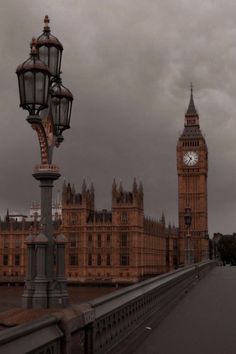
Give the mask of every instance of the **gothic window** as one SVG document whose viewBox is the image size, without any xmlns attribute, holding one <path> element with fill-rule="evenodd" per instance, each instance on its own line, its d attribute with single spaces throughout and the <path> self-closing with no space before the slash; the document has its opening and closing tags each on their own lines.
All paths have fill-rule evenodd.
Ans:
<svg viewBox="0 0 236 354">
<path fill-rule="evenodd" d="M 75 213 L 71 213 L 71 224 L 74 224 L 72 225 L 77 224 L 77 214 Z"/>
<path fill-rule="evenodd" d="M 107 243 L 110 244 L 111 239 L 111 235 L 109 234 L 107 234 Z"/>
<path fill-rule="evenodd" d="M 127 247 L 128 247 L 128 237 L 127 233 L 121 233 L 120 247 L 124 248 Z"/>
<path fill-rule="evenodd" d="M 92 234 L 89 234 L 88 237 L 88 247 L 92 247 Z"/>
<path fill-rule="evenodd" d="M 124 212 L 121 212 L 121 223 L 126 224 L 128 221 L 128 213 L 126 211 L 122 211 Z"/>
<path fill-rule="evenodd" d="M 109 266 L 111 265 L 111 258 L 109 254 L 107 254 L 106 265 Z"/>
<path fill-rule="evenodd" d="M 3 239 L 3 246 L 4 248 L 8 248 L 9 246 L 9 240 L 7 236 L 6 235 Z"/>
<path fill-rule="evenodd" d="M 101 236 L 99 233 L 97 236 L 97 247 L 99 247 L 100 249 L 101 245 Z"/>
<path fill-rule="evenodd" d="M 97 265 L 100 266 L 101 264 L 101 256 L 99 253 L 97 256 Z"/>
<path fill-rule="evenodd" d="M 4 254 L 3 257 L 3 265 L 6 266 L 8 265 L 8 255 Z"/>
<path fill-rule="evenodd" d="M 92 266 L 92 255 L 90 254 L 88 254 L 88 266 Z"/>
<path fill-rule="evenodd" d="M 78 255 L 70 255 L 70 265 L 73 266 L 77 266 L 78 264 Z"/>
<path fill-rule="evenodd" d="M 16 236 L 15 239 L 15 248 L 20 248 L 21 244 L 20 236 Z"/>
<path fill-rule="evenodd" d="M 77 246 L 77 242 L 76 235 L 74 234 L 70 234 L 69 237 L 69 244 L 70 248 L 76 248 Z"/>
<path fill-rule="evenodd" d="M 121 254 L 120 257 L 120 265 L 123 266 L 128 266 L 129 264 L 129 255 L 125 254 Z"/>
<path fill-rule="evenodd" d="M 19 266 L 20 264 L 20 256 L 21 255 L 17 254 L 15 256 L 15 266 Z"/>
</svg>

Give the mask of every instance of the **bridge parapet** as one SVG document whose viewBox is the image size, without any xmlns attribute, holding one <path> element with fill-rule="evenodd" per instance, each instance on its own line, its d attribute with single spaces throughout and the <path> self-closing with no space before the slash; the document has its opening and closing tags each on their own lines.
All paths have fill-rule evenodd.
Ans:
<svg viewBox="0 0 236 354">
<path fill-rule="evenodd" d="M 9 329 L 2 330 L 0 333 L 0 354 L 12 354 L 17 353 L 21 354 L 26 353 L 39 353 L 41 354 L 60 353 L 61 343 L 61 339 L 64 335 L 60 329 L 58 325 L 59 320 L 55 316 L 50 315 L 34 321 L 29 322 L 23 325 L 14 327 Z"/>
<path fill-rule="evenodd" d="M 28 353 L 79 354 L 91 354 L 120 353 L 124 352 L 125 342 L 130 344 L 131 332 L 133 342 L 137 337 L 139 332 L 139 328 L 151 317 L 155 314 L 156 319 L 155 324 L 159 322 L 163 317 L 184 295 L 190 288 L 212 268 L 215 266 L 215 262 L 210 261 L 179 269 L 175 271 L 143 281 L 99 298 L 84 304 L 75 305 L 52 314 L 32 322 L 9 329 L 0 331 L 0 350 L 1 354 L 8 354 L 15 353 L 17 348 L 17 353 Z M 32 342 L 34 346 L 29 347 Z"/>
<path fill-rule="evenodd" d="M 184 296 L 187 291 L 216 264 L 213 262 L 205 262 L 182 268 L 172 272 L 146 280 L 89 302 L 95 311 L 95 323 L 93 324 L 94 338 L 94 353 L 107 353 L 110 351 L 117 354 L 124 350 L 123 340 L 127 337 L 151 316 L 155 313 L 157 317 L 156 324 L 160 321 L 169 310 Z M 129 345 L 131 340 L 135 340 L 135 336 L 129 339 Z M 119 345 L 122 342 L 122 349 L 120 352 Z"/>
</svg>

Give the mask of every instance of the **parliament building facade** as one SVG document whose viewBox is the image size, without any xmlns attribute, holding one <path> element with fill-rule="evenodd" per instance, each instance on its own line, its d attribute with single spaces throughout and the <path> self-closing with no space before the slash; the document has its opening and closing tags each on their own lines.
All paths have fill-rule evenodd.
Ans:
<svg viewBox="0 0 236 354">
<path fill-rule="evenodd" d="M 130 191 L 124 190 L 123 186 L 113 181 L 111 197 L 111 210 L 95 210 L 95 194 L 93 185 L 88 187 L 84 181 L 80 193 L 76 192 L 75 188 L 68 183 L 64 182 L 62 190 L 62 202 L 53 219 L 55 236 L 63 233 L 67 239 L 66 250 L 66 274 L 69 282 L 76 283 L 133 283 L 145 278 L 164 273 L 172 270 L 187 263 L 187 256 L 191 256 L 191 263 L 203 261 L 208 258 L 207 203 L 207 179 L 208 163 L 207 146 L 199 125 L 199 117 L 194 105 L 192 90 L 191 91 L 190 102 L 185 117 L 185 124 L 183 132 L 178 141 L 177 148 L 178 191 L 179 211 L 179 228 L 166 224 L 164 215 L 155 220 L 149 218 L 144 215 L 144 194 L 142 184 L 138 185 L 135 179 Z M 25 217 L 19 218 L 7 214 L 5 220 L 0 222 L 0 282 L 23 282 L 26 271 L 26 237 L 30 234 L 38 234 L 40 227 L 40 216 L 35 205 L 31 220 Z M 185 223 L 185 208 L 191 208 L 192 220 L 191 226 L 187 229 Z"/>
</svg>

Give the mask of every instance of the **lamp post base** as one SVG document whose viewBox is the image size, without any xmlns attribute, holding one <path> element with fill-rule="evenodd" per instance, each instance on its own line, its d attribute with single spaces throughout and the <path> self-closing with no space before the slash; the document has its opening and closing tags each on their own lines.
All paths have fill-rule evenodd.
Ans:
<svg viewBox="0 0 236 354">
<path fill-rule="evenodd" d="M 63 308 L 68 306 L 69 304 L 69 296 L 66 287 L 66 279 L 61 282 L 62 281 L 57 280 L 51 283 L 48 290 L 48 307 L 51 308 Z"/>
<path fill-rule="evenodd" d="M 33 301 L 34 289 L 34 283 L 32 281 L 28 281 L 26 280 L 25 284 L 25 288 L 22 297 L 22 307 L 25 308 L 32 308 Z"/>
<path fill-rule="evenodd" d="M 33 176 L 35 179 L 40 181 L 41 193 L 41 219 L 40 234 L 35 237 L 35 254 L 36 264 L 32 258 L 29 269 L 30 269 L 29 277 L 30 281 L 25 283 L 26 288 L 22 297 L 22 306 L 25 308 L 35 308 L 39 309 L 48 308 L 58 308 L 67 307 L 69 304 L 69 297 L 66 289 L 65 268 L 59 277 L 55 271 L 59 266 L 61 270 L 61 263 L 64 262 L 65 255 L 61 253 L 59 257 L 55 257 L 55 254 L 59 245 L 57 244 L 53 235 L 52 214 L 52 194 L 53 182 L 60 177 L 58 166 L 44 164 L 36 166 Z M 60 248 L 61 252 L 65 252 L 65 248 Z M 55 258 L 57 263 L 55 265 Z"/>
</svg>

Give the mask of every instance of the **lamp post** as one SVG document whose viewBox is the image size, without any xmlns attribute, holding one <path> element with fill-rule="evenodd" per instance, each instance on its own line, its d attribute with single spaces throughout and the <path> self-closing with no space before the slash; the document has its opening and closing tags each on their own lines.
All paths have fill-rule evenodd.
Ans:
<svg viewBox="0 0 236 354">
<path fill-rule="evenodd" d="M 186 207 L 185 210 L 184 218 L 185 222 L 185 227 L 186 225 L 188 232 L 187 230 L 186 240 L 185 257 L 186 260 L 185 261 L 186 264 L 189 265 L 191 264 L 191 256 L 190 252 L 191 252 L 190 246 L 191 240 L 190 232 L 190 228 L 192 220 L 192 214 L 191 209 L 190 207 Z"/>
<path fill-rule="evenodd" d="M 31 126 L 37 133 L 40 147 L 41 157 L 41 162 L 34 169 L 33 177 L 40 182 L 41 192 L 41 220 L 40 233 L 34 237 L 30 236 L 27 242 L 28 254 L 28 268 L 22 304 L 24 308 L 41 308 L 64 307 L 68 305 L 68 294 L 66 290 L 65 267 L 64 268 L 65 257 L 63 254 L 65 247 L 64 236 L 60 235 L 56 241 L 53 236 L 52 211 L 52 194 L 53 182 L 60 177 L 59 166 L 52 164 L 53 147 L 58 147 L 63 140 L 62 132 L 70 127 L 70 120 L 73 97 L 71 93 L 67 88 L 63 86 L 60 76 L 61 72 L 61 61 L 63 48 L 58 39 L 51 34 L 48 16 L 45 16 L 43 33 L 37 39 L 33 38 L 31 45 L 30 57 L 23 64 L 19 65 L 16 71 L 18 78 L 20 98 L 20 106 L 29 112 L 27 119 Z"/>
</svg>

